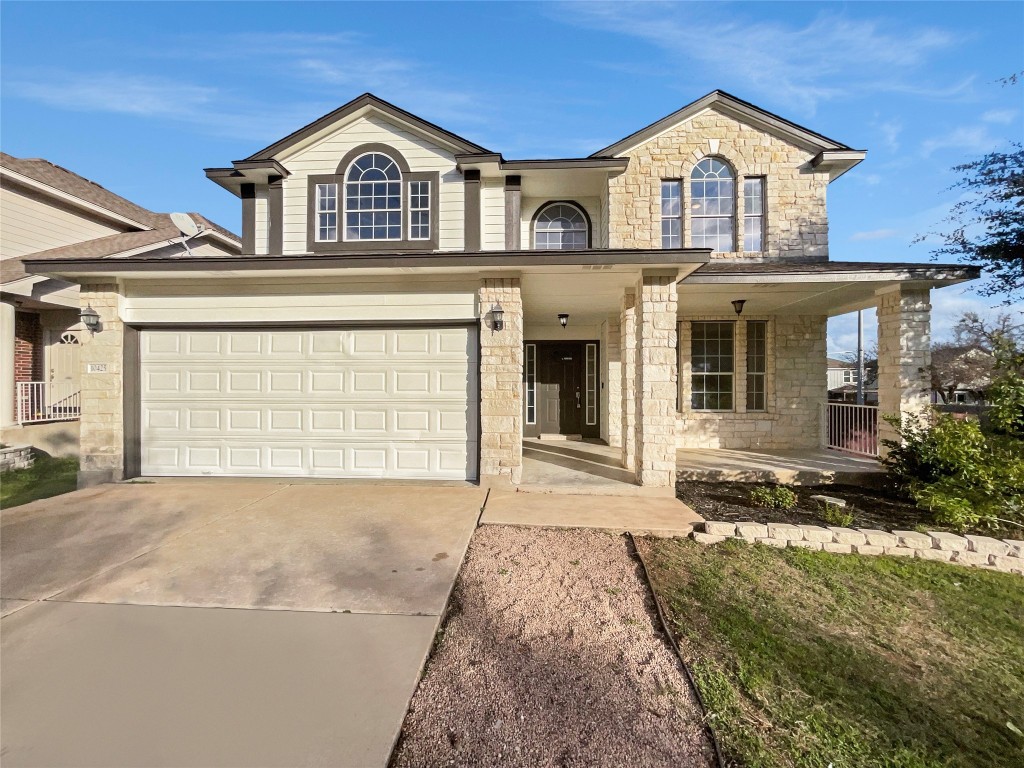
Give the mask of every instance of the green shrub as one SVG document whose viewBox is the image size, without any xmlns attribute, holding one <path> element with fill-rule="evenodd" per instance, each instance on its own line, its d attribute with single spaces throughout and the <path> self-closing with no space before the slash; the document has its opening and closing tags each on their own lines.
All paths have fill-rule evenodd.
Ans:
<svg viewBox="0 0 1024 768">
<path fill-rule="evenodd" d="M 792 490 L 784 486 L 760 486 L 752 489 L 750 493 L 750 500 L 761 507 L 772 509 L 793 509 L 797 503 L 797 496 Z"/>
<path fill-rule="evenodd" d="M 931 512 L 936 522 L 962 528 L 977 526 L 999 527 L 1003 522 L 1024 523 L 1024 441 L 1007 434 L 986 434 L 978 421 L 957 419 L 950 414 L 905 420 L 902 425 L 897 417 L 886 417 L 902 439 L 882 441 L 890 450 L 885 462 L 890 478 L 898 488 L 911 496 L 920 507 Z"/>
<path fill-rule="evenodd" d="M 843 507 L 827 502 L 821 502 L 822 508 L 822 518 L 830 525 L 840 527 L 849 527 L 853 525 L 854 519 L 852 512 Z"/>
</svg>

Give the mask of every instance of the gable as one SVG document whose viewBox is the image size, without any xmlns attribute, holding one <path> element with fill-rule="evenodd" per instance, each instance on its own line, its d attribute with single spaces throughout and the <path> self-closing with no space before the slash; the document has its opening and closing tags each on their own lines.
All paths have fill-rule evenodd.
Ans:
<svg viewBox="0 0 1024 768">
<path fill-rule="evenodd" d="M 478 153 L 489 151 L 484 148 L 436 125 L 422 119 L 371 94 L 367 93 L 318 119 L 249 157 L 246 161 L 267 160 L 284 160 L 311 145 L 317 143 L 352 121 L 375 114 L 393 125 L 447 149 L 453 153 L 460 152 Z"/>
</svg>

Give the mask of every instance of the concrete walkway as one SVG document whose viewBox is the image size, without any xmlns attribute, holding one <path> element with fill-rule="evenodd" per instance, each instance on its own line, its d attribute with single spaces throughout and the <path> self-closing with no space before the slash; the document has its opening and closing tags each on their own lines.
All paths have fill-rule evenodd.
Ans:
<svg viewBox="0 0 1024 768">
<path fill-rule="evenodd" d="M 3 765 L 206 766 L 385 766 L 483 502 L 484 492 L 474 487 L 394 486 L 199 480 L 102 486 L 3 511 L 0 548 L 2 745 Z"/>
<path fill-rule="evenodd" d="M 877 460 L 828 450 L 786 451 L 760 451 L 713 449 L 682 449 L 677 452 L 677 479 L 681 481 L 774 483 L 804 485 L 839 483 L 856 484 L 877 482 L 883 478 L 883 469 Z"/>
</svg>

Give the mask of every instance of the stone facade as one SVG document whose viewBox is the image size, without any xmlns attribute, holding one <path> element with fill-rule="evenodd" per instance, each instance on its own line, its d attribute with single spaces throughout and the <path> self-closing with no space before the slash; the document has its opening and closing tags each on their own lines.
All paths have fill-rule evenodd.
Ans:
<svg viewBox="0 0 1024 768">
<path fill-rule="evenodd" d="M 635 445 L 636 431 L 636 394 L 635 390 L 636 378 L 636 298 L 634 290 L 630 289 L 624 292 L 621 304 L 620 316 L 621 364 L 620 390 L 621 402 L 620 414 L 621 430 L 621 459 L 623 468 L 632 471 L 636 469 Z"/>
<path fill-rule="evenodd" d="M 879 439 L 895 439 L 897 435 L 891 426 L 880 417 L 887 415 L 899 415 L 901 419 L 925 413 L 929 409 L 931 384 L 930 369 L 930 307 L 928 289 L 912 289 L 902 287 L 880 294 L 877 308 L 878 328 L 878 367 Z"/>
<path fill-rule="evenodd" d="M 522 384 L 524 331 L 520 278 L 483 279 L 478 293 L 481 318 L 480 345 L 480 425 L 481 429 L 480 474 L 481 482 L 488 483 L 499 479 L 516 484 L 521 483 L 523 462 L 522 451 L 523 423 Z M 500 331 L 494 330 L 489 309 L 497 303 L 504 309 L 504 328 Z"/>
<path fill-rule="evenodd" d="M 740 318 L 723 316 L 690 316 L 680 321 L 679 338 L 681 383 L 677 429 L 677 448 L 744 449 L 814 449 L 820 447 L 821 407 L 826 398 L 825 385 L 827 374 L 827 318 L 823 316 L 753 316 Z M 736 321 L 735 339 L 734 410 L 729 412 L 694 411 L 690 408 L 692 379 L 691 356 L 691 325 L 692 321 Z M 766 410 L 759 412 L 746 412 L 746 322 L 767 320 Z"/>
<path fill-rule="evenodd" d="M 79 487 L 122 479 L 124 474 L 123 385 L 123 324 L 119 313 L 120 296 L 115 283 L 86 283 L 81 286 L 81 306 L 90 306 L 99 314 L 101 323 L 98 333 L 82 333 L 81 366 L 81 402 Z"/>
<path fill-rule="evenodd" d="M 626 172 L 609 179 L 609 247 L 657 249 L 661 247 L 661 181 L 665 179 L 689 180 L 694 165 L 706 156 L 715 156 L 731 165 L 736 176 L 736 222 L 743 223 L 744 209 L 742 177 L 751 176 L 764 177 L 766 221 L 763 252 L 753 253 L 732 252 L 716 253 L 714 257 L 783 259 L 828 260 L 828 232 L 826 197 L 829 173 L 810 170 L 809 162 L 817 152 L 796 146 L 712 109 L 700 114 L 624 154 L 631 159 Z M 690 210 L 689 183 L 682 183 L 682 211 Z M 691 246 L 691 226 L 683 220 L 684 246 Z M 741 248 L 743 240 L 742 226 L 736 226 L 736 240 Z"/>
<path fill-rule="evenodd" d="M 645 272 L 636 288 L 636 352 L 635 393 L 636 405 L 635 470 L 637 483 L 644 486 L 671 487 L 675 484 L 676 452 L 675 441 L 677 385 L 677 300 L 676 277 L 651 274 Z"/>
</svg>

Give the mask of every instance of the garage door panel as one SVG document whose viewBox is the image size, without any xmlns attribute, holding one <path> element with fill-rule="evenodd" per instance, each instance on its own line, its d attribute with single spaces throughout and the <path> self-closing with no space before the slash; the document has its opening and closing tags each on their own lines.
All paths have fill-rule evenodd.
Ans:
<svg viewBox="0 0 1024 768">
<path fill-rule="evenodd" d="M 144 331 L 142 335 L 142 473 L 157 475 L 232 475 L 271 476 L 474 478 L 477 449 L 477 360 L 475 332 L 467 328 L 418 329 L 355 329 L 207 331 Z"/>
</svg>

